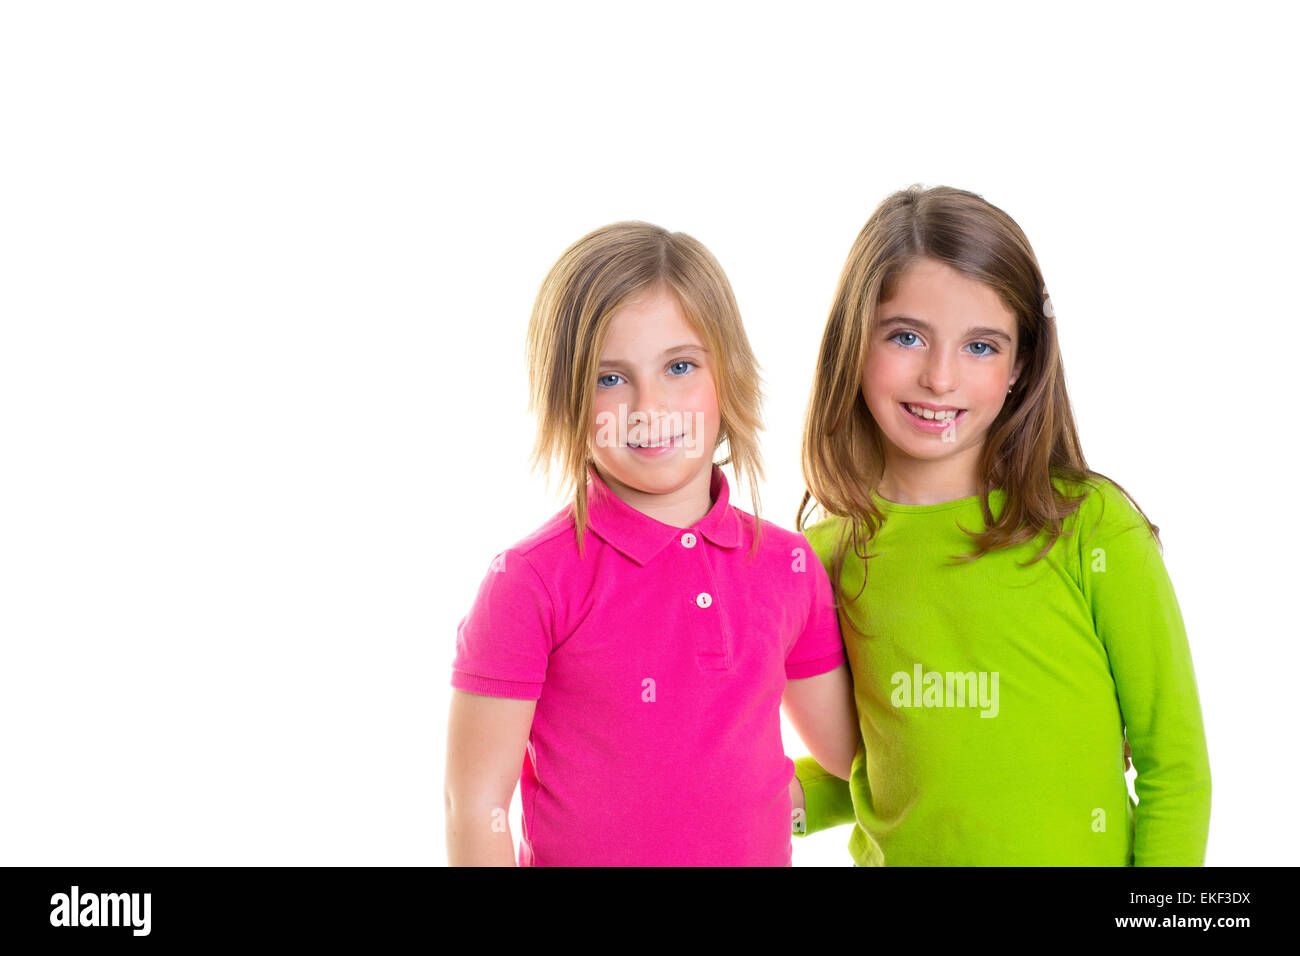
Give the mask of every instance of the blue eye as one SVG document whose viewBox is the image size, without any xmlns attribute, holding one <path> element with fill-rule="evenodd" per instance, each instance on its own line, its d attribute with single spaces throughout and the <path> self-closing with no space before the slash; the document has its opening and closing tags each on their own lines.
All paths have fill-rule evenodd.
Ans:
<svg viewBox="0 0 1300 956">
<path fill-rule="evenodd" d="M 981 357 L 996 354 L 999 350 L 988 342 L 979 341 L 971 344 L 972 349 L 980 348 L 980 350 L 971 353 Z M 904 336 L 909 336 L 913 339 L 918 339 L 916 333 L 908 331 L 900 331 L 889 337 L 888 341 L 895 341 Z M 899 341 L 898 344 L 905 348 L 911 348 L 912 346 Z"/>
<path fill-rule="evenodd" d="M 696 363 L 686 360 L 678 360 L 668 365 L 669 373 L 672 377 L 681 377 L 689 373 L 693 369 L 697 367 Z M 598 377 L 597 386 L 603 388 L 611 388 L 623 382 L 622 376 L 616 373 L 607 373 Z"/>
</svg>

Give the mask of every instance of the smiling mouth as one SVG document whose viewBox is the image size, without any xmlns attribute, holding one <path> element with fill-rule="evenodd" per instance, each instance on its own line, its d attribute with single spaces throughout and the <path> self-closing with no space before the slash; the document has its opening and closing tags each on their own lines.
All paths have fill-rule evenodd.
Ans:
<svg viewBox="0 0 1300 956">
<path fill-rule="evenodd" d="M 964 413 L 966 409 L 935 411 L 907 403 L 900 403 L 902 407 L 916 418 L 927 421 L 953 421 Z"/>
<path fill-rule="evenodd" d="M 628 448 L 651 448 L 666 447 L 676 443 L 685 436 L 681 434 L 657 443 L 638 444 L 630 441 L 626 443 Z"/>
</svg>

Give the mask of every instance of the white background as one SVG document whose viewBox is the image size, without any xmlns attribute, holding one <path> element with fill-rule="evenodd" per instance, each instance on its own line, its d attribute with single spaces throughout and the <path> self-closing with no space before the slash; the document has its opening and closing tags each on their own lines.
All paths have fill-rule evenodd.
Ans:
<svg viewBox="0 0 1300 956">
<path fill-rule="evenodd" d="M 1056 310 L 1072 398 L 1089 464 L 1124 484 L 1159 526 L 1195 656 L 1215 786 L 1208 864 L 1296 864 L 1295 415 L 1298 403 L 1293 34 L 1276 5 L 1030 4 L 7 3 L 0 18 L 0 746 L 0 864 L 442 864 L 442 757 L 455 631 L 492 559 L 564 505 L 526 465 L 534 429 L 527 413 L 523 337 L 537 284 L 566 245 L 601 224 L 635 217 L 696 235 L 728 270 L 767 384 L 763 516 L 791 527 L 800 494 L 799 436 L 817 348 L 836 279 L 853 238 L 880 199 L 913 182 L 970 188 L 1014 216 L 1035 246 Z M 796 842 L 796 864 L 847 864 L 847 827 Z"/>
</svg>

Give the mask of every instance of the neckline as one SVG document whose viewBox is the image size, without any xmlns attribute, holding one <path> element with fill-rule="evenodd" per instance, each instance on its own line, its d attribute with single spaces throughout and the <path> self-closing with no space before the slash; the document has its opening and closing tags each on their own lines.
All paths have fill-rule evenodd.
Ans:
<svg viewBox="0 0 1300 956">
<path fill-rule="evenodd" d="M 711 509 L 698 520 L 685 528 L 669 524 L 642 512 L 618 497 L 601 478 L 594 466 L 588 466 L 588 524 L 593 532 L 641 565 L 645 565 L 671 541 L 678 539 L 687 529 L 698 532 L 711 543 L 724 548 L 737 548 L 742 541 L 740 514 L 730 503 L 728 482 L 722 468 L 714 462 L 710 482 Z"/>
<path fill-rule="evenodd" d="M 617 495 L 601 477 L 593 465 L 588 462 L 589 490 L 589 515 L 598 507 L 619 512 L 630 519 L 653 523 L 652 525 L 678 532 L 694 529 L 711 532 L 726 516 L 730 509 L 729 486 L 724 472 L 716 462 L 711 465 L 708 510 L 695 521 L 685 526 L 677 526 L 661 520 L 637 508 Z M 590 493 L 592 482 L 600 488 L 596 496 Z"/>
<path fill-rule="evenodd" d="M 982 496 L 978 494 L 949 501 L 922 505 L 905 504 L 891 501 L 882 497 L 877 492 L 871 491 L 872 498 L 877 507 L 884 512 L 924 514 L 943 512 L 960 508 L 979 502 Z M 990 504 L 997 497 L 1003 494 L 1002 489 L 993 489 L 990 493 Z"/>
</svg>

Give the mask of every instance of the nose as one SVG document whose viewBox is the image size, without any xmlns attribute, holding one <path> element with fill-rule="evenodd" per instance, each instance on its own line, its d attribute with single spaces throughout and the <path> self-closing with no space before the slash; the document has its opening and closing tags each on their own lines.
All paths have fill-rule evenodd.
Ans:
<svg viewBox="0 0 1300 956">
<path fill-rule="evenodd" d="M 921 382 L 922 386 L 937 394 L 951 392 L 956 386 L 955 379 L 956 373 L 955 358 L 946 351 L 941 349 L 937 349 L 931 352 L 922 371 Z"/>
<path fill-rule="evenodd" d="M 648 422 L 662 417 L 667 414 L 666 389 L 657 381 L 651 380 L 641 383 L 637 388 L 635 394 L 635 404 L 631 414 L 640 414 Z"/>
</svg>

